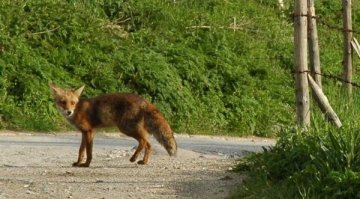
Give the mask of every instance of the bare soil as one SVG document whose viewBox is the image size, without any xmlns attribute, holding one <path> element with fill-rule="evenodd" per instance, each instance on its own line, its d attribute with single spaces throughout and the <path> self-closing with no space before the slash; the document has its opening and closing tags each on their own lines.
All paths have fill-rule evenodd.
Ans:
<svg viewBox="0 0 360 199">
<path fill-rule="evenodd" d="M 75 133 L 43 134 L 7 132 L 0 132 L 0 199 L 9 198 L 150 198 L 225 198 L 242 183 L 243 176 L 231 171 L 236 164 L 238 159 L 251 151 L 261 151 L 261 146 L 269 146 L 274 144 L 274 140 L 270 140 L 255 138 L 232 138 L 201 136 L 192 136 L 176 135 L 179 147 L 177 157 L 169 157 L 165 151 L 155 140 L 151 140 L 154 150 L 148 165 L 138 165 L 129 161 L 136 145 L 134 140 L 120 135 L 98 134 L 95 139 L 93 159 L 89 168 L 77 168 L 70 166 L 77 158 L 77 154 L 80 141 L 80 134 Z"/>
</svg>

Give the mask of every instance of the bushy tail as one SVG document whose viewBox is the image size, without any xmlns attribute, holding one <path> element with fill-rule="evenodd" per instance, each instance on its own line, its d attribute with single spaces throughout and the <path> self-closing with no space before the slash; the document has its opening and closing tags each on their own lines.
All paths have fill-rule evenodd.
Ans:
<svg viewBox="0 0 360 199">
<path fill-rule="evenodd" d="M 150 134 L 154 135 L 154 136 L 159 143 L 164 146 L 170 156 L 175 156 L 177 152 L 177 144 L 170 126 L 160 111 L 158 111 L 154 105 L 150 104 L 148 104 L 145 116 L 145 124 L 147 129 Z"/>
</svg>

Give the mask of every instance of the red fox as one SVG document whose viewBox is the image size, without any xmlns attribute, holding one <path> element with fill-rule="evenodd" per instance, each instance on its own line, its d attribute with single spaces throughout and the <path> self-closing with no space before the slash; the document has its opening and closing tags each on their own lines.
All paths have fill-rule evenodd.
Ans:
<svg viewBox="0 0 360 199">
<path fill-rule="evenodd" d="M 135 138 L 138 142 L 138 146 L 130 159 L 131 162 L 135 162 L 140 152 L 145 149 L 143 160 L 136 162 L 139 164 L 147 164 L 151 151 L 151 146 L 148 140 L 148 133 L 153 134 L 157 141 L 164 146 L 170 156 L 176 155 L 177 149 L 177 144 L 170 126 L 160 111 L 152 104 L 139 95 L 126 93 L 121 93 L 107 94 L 87 99 L 79 98 L 85 86 L 75 89 L 64 89 L 57 87 L 54 83 L 49 83 L 57 107 L 64 117 L 79 130 L 83 133 L 77 162 L 73 162 L 73 166 L 80 167 L 89 167 L 92 159 L 92 153 L 94 133 L 94 128 L 109 127 L 117 126 L 120 131 L 128 136 Z M 86 160 L 84 163 L 85 155 L 86 151 Z"/>
</svg>

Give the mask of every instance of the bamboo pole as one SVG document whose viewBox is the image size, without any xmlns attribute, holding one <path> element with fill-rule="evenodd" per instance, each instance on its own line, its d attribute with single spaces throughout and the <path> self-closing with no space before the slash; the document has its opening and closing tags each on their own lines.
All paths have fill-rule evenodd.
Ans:
<svg viewBox="0 0 360 199">
<path fill-rule="evenodd" d="M 295 0 L 294 21 L 294 43 L 295 47 L 294 54 L 295 80 L 296 99 L 297 113 L 297 118 L 298 124 L 306 129 L 310 126 L 310 114 L 309 93 L 307 71 L 308 73 L 307 51 L 308 47 L 307 38 L 307 1 L 301 0 Z"/>
<path fill-rule="evenodd" d="M 310 67 L 312 76 L 320 88 L 322 88 L 321 78 L 320 57 L 317 28 L 316 18 L 315 11 L 314 0 L 308 0 L 308 29 L 309 47 Z"/>
<path fill-rule="evenodd" d="M 311 76 L 312 75 L 308 75 L 309 83 L 311 87 L 314 94 L 315 94 L 314 98 L 315 100 L 318 104 L 322 112 L 325 114 L 326 118 L 338 128 L 339 128 L 343 125 L 342 124 L 339 118 L 335 112 L 332 108 L 327 98 L 320 87 L 319 87 L 315 81 Z"/>
<path fill-rule="evenodd" d="M 343 72 L 345 83 L 344 81 L 343 85 L 347 93 L 350 95 L 352 94 L 352 86 L 350 82 L 352 82 L 352 51 L 351 47 L 352 35 L 352 28 L 351 7 L 351 0 L 342 0 L 343 14 L 343 22 L 344 36 L 343 65 Z"/>
</svg>

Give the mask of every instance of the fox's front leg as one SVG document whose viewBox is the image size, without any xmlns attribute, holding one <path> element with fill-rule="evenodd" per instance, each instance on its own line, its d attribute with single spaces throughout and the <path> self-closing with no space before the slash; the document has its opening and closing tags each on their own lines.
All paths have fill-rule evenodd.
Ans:
<svg viewBox="0 0 360 199">
<path fill-rule="evenodd" d="M 85 135 L 86 149 L 86 157 L 87 155 L 86 161 L 85 163 L 80 165 L 81 166 L 85 167 L 89 167 L 90 163 L 91 163 L 92 157 L 93 142 L 94 134 L 92 130 L 88 130 L 90 131 L 87 131 Z"/>
<path fill-rule="evenodd" d="M 76 167 L 76 166 L 79 167 L 83 162 L 85 156 L 85 152 L 86 142 L 85 134 L 83 131 L 82 136 L 82 138 L 80 146 L 78 155 L 78 159 L 76 163 L 75 161 L 72 165 Z"/>
<path fill-rule="evenodd" d="M 92 159 L 93 138 L 94 137 L 92 128 L 91 130 L 83 131 L 82 134 L 82 141 L 80 146 L 79 153 L 78 162 L 74 163 L 73 166 L 82 167 L 89 167 L 90 164 Z M 85 150 L 86 148 L 86 159 L 85 163 L 82 163 L 84 158 Z"/>
</svg>

